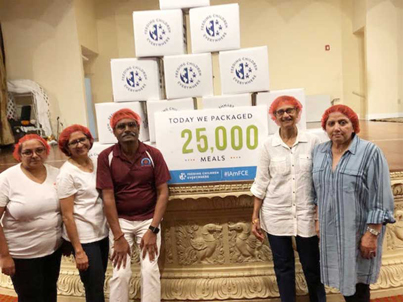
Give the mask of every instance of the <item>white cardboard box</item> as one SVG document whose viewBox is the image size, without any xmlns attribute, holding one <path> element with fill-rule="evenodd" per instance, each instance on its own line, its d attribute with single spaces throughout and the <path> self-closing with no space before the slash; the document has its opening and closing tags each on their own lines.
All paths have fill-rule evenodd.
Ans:
<svg viewBox="0 0 403 302">
<path fill-rule="evenodd" d="M 96 160 L 101 152 L 109 147 L 115 145 L 113 144 L 102 144 L 98 142 L 94 142 L 92 147 L 88 153 L 88 155 L 91 159 Z"/>
<path fill-rule="evenodd" d="M 220 52 L 219 55 L 220 73 L 222 90 L 222 94 L 231 94 L 251 92 L 268 91 L 269 89 L 269 71 L 267 46 L 262 47 L 248 48 L 237 50 Z"/>
<path fill-rule="evenodd" d="M 139 136 L 140 141 L 145 141 L 149 140 L 149 133 L 147 119 L 144 108 L 146 102 L 130 102 L 114 103 L 99 103 L 95 104 L 98 132 L 99 142 L 102 144 L 110 144 L 118 142 L 113 133 L 113 130 L 110 125 L 110 119 L 115 112 L 119 110 L 124 108 L 128 108 L 140 115 L 141 119 L 140 135 Z"/>
<path fill-rule="evenodd" d="M 164 65 L 165 81 L 166 95 L 167 99 L 176 99 L 190 97 L 210 96 L 213 95 L 213 87 L 212 66 L 211 53 L 206 54 L 194 54 L 175 56 L 168 56 L 164 57 Z"/>
<path fill-rule="evenodd" d="M 186 54 L 186 46 L 184 40 L 184 31 L 182 10 L 177 9 L 175 10 L 169 10 L 139 11 L 133 12 L 134 39 L 135 45 L 136 57 L 145 57 Z"/>
<path fill-rule="evenodd" d="M 151 101 L 151 100 L 147 102 L 147 110 L 149 130 L 150 138 L 150 142 L 152 143 L 156 141 L 155 128 L 155 123 L 154 114 L 157 112 L 175 111 L 186 110 L 194 110 L 194 102 L 192 98 L 185 98 L 187 99 L 171 100 L 161 100 Z"/>
<path fill-rule="evenodd" d="M 204 109 L 219 108 L 221 109 L 238 107 L 243 106 L 251 106 L 252 104 L 251 99 L 251 95 L 249 94 L 238 94 L 234 95 L 225 95 L 221 96 L 203 97 L 201 100 L 203 108 Z"/>
<path fill-rule="evenodd" d="M 191 9 L 189 12 L 190 20 L 190 29 L 191 37 L 192 53 L 198 53 L 215 52 L 224 50 L 239 49 L 240 47 L 240 32 L 239 9 L 239 4 L 228 4 L 226 5 L 211 6 Z"/>
<path fill-rule="evenodd" d="M 263 105 L 267 106 L 267 114 L 272 103 L 277 97 L 285 95 L 295 97 L 302 105 L 302 111 L 301 118 L 297 125 L 299 129 L 306 131 L 306 108 L 305 93 L 304 89 L 289 89 L 283 90 L 272 91 L 264 93 L 258 93 L 256 97 L 256 106 Z M 274 134 L 280 127 L 272 120 L 269 114 L 268 120 L 269 134 Z"/>
<path fill-rule="evenodd" d="M 209 6 L 210 4 L 210 0 L 159 0 L 160 8 L 161 10 L 168 9 L 176 9 L 178 8 L 183 9 L 187 8 L 205 6 Z"/>
<path fill-rule="evenodd" d="M 143 101 L 152 98 L 157 99 L 161 98 L 161 93 L 160 78 L 157 59 L 142 59 L 128 58 L 126 59 L 112 59 L 111 62 L 112 86 L 113 90 L 113 97 L 115 102 Z"/>
</svg>

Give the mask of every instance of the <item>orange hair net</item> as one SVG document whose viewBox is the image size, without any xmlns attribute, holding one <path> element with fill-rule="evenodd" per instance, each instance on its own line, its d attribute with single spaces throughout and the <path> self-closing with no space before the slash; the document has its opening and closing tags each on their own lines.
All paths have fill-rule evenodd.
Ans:
<svg viewBox="0 0 403 302">
<path fill-rule="evenodd" d="M 346 116 L 351 122 L 355 133 L 359 133 L 360 131 L 359 120 L 357 114 L 349 107 L 348 106 L 339 104 L 340 105 L 334 105 L 330 107 L 326 110 L 322 116 L 321 123 L 323 129 L 326 130 L 326 124 L 330 114 L 335 112 L 339 112 Z"/>
<path fill-rule="evenodd" d="M 89 140 L 91 145 L 90 148 L 91 149 L 93 145 L 94 140 L 89 129 L 86 127 L 81 125 L 75 124 L 64 129 L 61 133 L 59 137 L 58 145 L 60 150 L 66 155 L 69 156 L 70 152 L 68 148 L 68 144 L 71 134 L 78 131 L 82 132 L 88 139 Z"/>
<path fill-rule="evenodd" d="M 18 162 L 21 162 L 21 156 L 22 144 L 27 141 L 32 140 L 37 140 L 41 143 L 42 143 L 46 150 L 46 154 L 49 155 L 50 151 L 50 147 L 47 142 L 43 138 L 36 134 L 28 134 L 24 136 L 23 136 L 14 147 L 13 156 Z"/>
</svg>

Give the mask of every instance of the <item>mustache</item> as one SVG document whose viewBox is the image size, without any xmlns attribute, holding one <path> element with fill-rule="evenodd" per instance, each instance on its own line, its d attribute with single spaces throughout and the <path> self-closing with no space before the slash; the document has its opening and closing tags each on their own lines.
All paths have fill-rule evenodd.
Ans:
<svg viewBox="0 0 403 302">
<path fill-rule="evenodd" d="M 130 135 L 131 136 L 136 136 L 136 133 L 131 131 L 132 132 L 127 132 L 122 135 L 122 137 L 125 137 Z"/>
</svg>

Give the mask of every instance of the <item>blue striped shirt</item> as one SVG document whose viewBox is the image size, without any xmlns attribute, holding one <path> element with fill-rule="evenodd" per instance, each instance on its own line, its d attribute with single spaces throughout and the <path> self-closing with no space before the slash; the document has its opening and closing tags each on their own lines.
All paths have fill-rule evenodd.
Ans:
<svg viewBox="0 0 403 302">
<path fill-rule="evenodd" d="M 379 148 L 372 143 L 361 139 L 355 135 L 348 149 L 341 158 L 335 170 L 332 172 L 332 141 L 326 142 L 315 147 L 313 157 L 313 178 L 315 198 L 314 202 L 318 205 L 320 229 L 321 274 L 322 282 L 329 286 L 338 288 L 343 295 L 348 296 L 355 294 L 355 287 L 357 283 L 374 284 L 378 277 L 381 265 L 382 244 L 385 226 L 383 226 L 381 234 L 378 239 L 377 256 L 369 260 L 362 258 L 359 250 L 361 238 L 366 231 L 367 224 L 394 223 L 393 211 L 394 203 L 391 187 L 389 169 L 385 157 Z"/>
</svg>

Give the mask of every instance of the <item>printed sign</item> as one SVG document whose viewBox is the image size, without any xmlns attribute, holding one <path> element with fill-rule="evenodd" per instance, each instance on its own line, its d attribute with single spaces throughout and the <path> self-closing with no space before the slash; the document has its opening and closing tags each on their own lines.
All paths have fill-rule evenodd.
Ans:
<svg viewBox="0 0 403 302">
<path fill-rule="evenodd" d="M 257 106 L 253 107 L 239 107 L 225 110 L 225 112 L 219 109 L 210 109 L 195 111 L 181 111 L 159 112 L 155 114 L 156 126 L 156 138 L 157 148 L 162 152 L 170 170 L 172 179 L 169 183 L 183 183 L 235 181 L 253 180 L 256 174 L 256 167 L 258 159 L 259 147 L 268 135 L 267 122 L 267 111 L 265 107 Z"/>
</svg>

